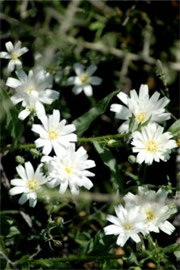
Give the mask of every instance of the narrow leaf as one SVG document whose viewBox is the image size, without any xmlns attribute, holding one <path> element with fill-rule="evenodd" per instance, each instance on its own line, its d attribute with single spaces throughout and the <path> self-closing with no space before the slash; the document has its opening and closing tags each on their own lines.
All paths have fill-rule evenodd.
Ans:
<svg viewBox="0 0 180 270">
<path fill-rule="evenodd" d="M 79 137 L 80 136 L 88 129 L 91 124 L 97 117 L 101 115 L 105 112 L 108 105 L 111 100 L 115 95 L 119 93 L 119 90 L 111 93 L 99 102 L 96 106 L 92 108 L 87 112 L 78 118 L 74 121 L 73 122 L 73 123 L 76 127 L 77 130 L 76 133 Z"/>
</svg>

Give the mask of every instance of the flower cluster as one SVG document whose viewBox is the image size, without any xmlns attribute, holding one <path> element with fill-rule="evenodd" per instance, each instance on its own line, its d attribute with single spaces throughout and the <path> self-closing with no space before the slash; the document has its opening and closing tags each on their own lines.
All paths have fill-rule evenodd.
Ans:
<svg viewBox="0 0 180 270">
<path fill-rule="evenodd" d="M 40 136 L 35 141 L 36 148 L 42 148 L 42 161 L 34 174 L 34 168 L 30 162 L 26 162 L 24 167 L 20 164 L 16 169 L 18 174 L 21 178 L 11 180 L 11 183 L 14 187 L 9 190 L 11 195 L 22 194 L 18 202 L 22 204 L 29 200 L 29 206 L 34 207 L 37 201 L 37 192 L 44 183 L 52 188 L 60 184 L 60 193 L 64 193 L 69 185 L 72 194 L 79 194 L 79 187 L 84 187 L 89 189 L 94 185 L 89 178 L 95 175 L 87 169 L 95 167 L 95 162 L 92 160 L 88 160 L 88 156 L 86 150 L 82 147 L 76 150 L 77 135 L 73 133 L 77 128 L 72 124 L 67 124 L 65 119 L 60 120 L 60 111 L 55 109 L 51 115 L 46 115 L 44 104 L 50 105 L 59 98 L 59 92 L 52 89 L 53 80 L 52 75 L 41 67 L 37 67 L 29 71 L 28 75 L 22 70 L 22 62 L 17 58 L 29 50 L 25 47 L 21 49 L 21 42 L 17 42 L 15 46 L 10 42 L 5 44 L 9 54 L 3 51 L 0 55 L 1 58 L 11 59 L 8 67 L 10 71 L 14 70 L 15 66 L 19 68 L 15 71 L 17 78 L 8 77 L 6 85 L 16 91 L 11 97 L 11 101 L 15 104 L 21 103 L 24 109 L 18 115 L 19 119 L 25 120 L 32 112 L 42 124 L 32 124 L 32 131 Z M 80 76 L 80 80 L 77 84 L 82 87 L 81 92 L 84 87 L 85 94 L 88 96 L 92 95 L 92 88 L 91 84 L 97 85 L 101 83 L 101 78 L 91 76 L 95 71 L 97 67 L 93 64 L 83 73 L 83 65 L 75 64 L 75 72 Z M 47 162 L 48 171 L 46 176 L 43 175 L 42 168 L 44 162 Z M 49 156 L 53 150 L 55 156 Z M 76 77 L 75 82 L 78 81 Z M 80 87 L 78 91 L 80 94 Z"/>
<path fill-rule="evenodd" d="M 117 96 L 126 106 L 126 107 L 120 104 L 111 104 L 110 110 L 116 113 L 116 118 L 126 120 L 120 127 L 118 130 L 120 133 L 124 133 L 132 132 L 131 136 L 133 148 L 132 149 L 134 153 L 138 153 L 136 160 L 140 164 L 144 162 L 151 165 L 154 161 L 159 162 L 160 160 L 165 161 L 169 160 L 169 155 L 172 149 L 177 147 L 176 140 L 172 139 L 173 135 L 169 132 L 163 132 L 164 128 L 157 123 L 161 123 L 166 120 L 170 119 L 170 113 L 165 112 L 165 106 L 169 103 L 169 99 L 165 97 L 159 99 L 160 94 L 156 91 L 149 99 L 148 86 L 146 85 L 140 85 L 139 96 L 135 90 L 130 90 L 130 98 L 126 93 L 120 92 Z"/>
<path fill-rule="evenodd" d="M 159 233 L 160 229 L 168 235 L 172 234 L 175 228 L 167 219 L 176 212 L 176 208 L 172 207 L 166 203 L 168 193 L 164 190 L 160 189 L 156 192 L 145 187 L 139 187 L 137 196 L 129 192 L 124 198 L 125 206 L 119 205 L 115 208 L 115 212 L 117 217 L 110 215 L 107 216 L 107 220 L 114 224 L 113 225 L 109 225 L 104 228 L 105 234 L 109 235 L 111 234 L 118 235 L 117 241 L 117 245 L 123 246 L 129 238 L 130 238 L 137 243 L 141 241 L 140 235 L 144 236 L 152 232 Z"/>
<path fill-rule="evenodd" d="M 0 58 L 10 59 L 8 66 L 10 73 L 15 69 L 16 78 L 10 77 L 6 80 L 6 85 L 12 89 L 13 93 L 10 99 L 14 105 L 19 104 L 23 107 L 18 116 L 22 121 L 32 114 L 34 115 L 28 123 L 32 124 L 31 130 L 36 138 L 34 142 L 36 148 L 41 150 L 41 160 L 35 171 L 30 161 L 24 163 L 24 168 L 21 164 L 16 167 L 18 178 L 12 179 L 11 182 L 12 187 L 9 192 L 11 196 L 21 194 L 18 203 L 23 204 L 29 200 L 29 207 L 35 207 L 37 200 L 37 193 L 43 185 L 52 188 L 58 187 L 61 194 L 65 193 L 68 187 L 69 187 L 72 194 L 78 194 L 81 186 L 89 190 L 93 187 L 93 182 L 88 178 L 96 175 L 88 169 L 96 167 L 94 160 L 88 159 L 88 154 L 84 147 L 75 148 L 78 140 L 76 133 L 76 128 L 74 124 L 67 124 L 66 120 L 61 118 L 61 112 L 55 108 L 51 114 L 46 114 L 46 106 L 51 105 L 54 101 L 59 99 L 59 92 L 53 89 L 53 76 L 42 67 L 37 67 L 31 70 L 26 74 L 23 69 L 19 57 L 29 50 L 25 47 L 21 48 L 21 42 L 19 41 L 14 45 L 10 42 L 6 43 L 7 52 L 0 52 Z M 124 133 L 127 137 L 127 142 L 132 148 L 133 153 L 137 153 L 136 160 L 138 164 L 145 163 L 150 165 L 154 162 L 167 161 L 172 150 L 178 146 L 170 131 L 164 131 L 164 127 L 159 125 L 171 118 L 171 114 L 164 109 L 170 100 L 166 97 L 160 98 L 160 94 L 156 92 L 149 98 L 148 85 L 140 85 L 139 96 L 135 90 L 130 90 L 130 96 L 122 92 L 116 96 L 126 105 L 116 104 L 112 104 L 110 110 L 115 113 L 116 118 L 126 121 L 118 129 L 119 133 Z M 124 246 L 128 239 L 130 238 L 137 243 L 141 241 L 141 238 L 152 232 L 158 233 L 162 231 L 169 235 L 175 230 L 174 226 L 167 220 L 176 210 L 167 203 L 167 197 L 168 193 L 164 190 L 160 189 L 156 192 L 145 187 L 140 186 L 136 195 L 130 192 L 123 197 L 124 204 L 115 207 L 116 216 L 108 215 L 107 218 L 112 224 L 105 227 L 104 231 L 106 235 L 117 235 L 117 245 Z M 73 93 L 77 95 L 84 91 L 85 95 L 89 97 L 93 95 L 93 90 L 92 85 L 101 85 L 102 79 L 93 75 L 98 66 L 91 64 L 87 69 L 83 64 L 75 63 L 74 68 L 76 75 L 67 79 L 67 85 L 74 85 L 72 89 Z M 44 164 L 48 165 L 46 176 L 43 171 Z"/>
</svg>

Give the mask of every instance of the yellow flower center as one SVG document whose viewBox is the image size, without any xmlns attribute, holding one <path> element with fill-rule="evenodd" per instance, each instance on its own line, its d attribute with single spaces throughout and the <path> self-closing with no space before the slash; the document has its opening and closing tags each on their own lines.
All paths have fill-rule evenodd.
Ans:
<svg viewBox="0 0 180 270">
<path fill-rule="evenodd" d="M 16 53 L 12 53 L 12 57 L 11 55 L 12 59 L 13 60 L 15 61 L 18 60 L 19 55 Z"/>
<path fill-rule="evenodd" d="M 33 87 L 29 87 L 27 90 L 27 92 L 30 96 L 34 90 L 34 88 Z"/>
<path fill-rule="evenodd" d="M 85 84 L 86 83 L 88 82 L 89 78 L 89 76 L 85 73 L 84 73 L 80 75 L 80 79 L 81 83 Z"/>
<path fill-rule="evenodd" d="M 30 105 L 28 109 L 30 112 L 33 112 L 35 108 L 35 106 L 34 105 Z"/>
<path fill-rule="evenodd" d="M 38 181 L 35 179 L 29 179 L 27 183 L 27 186 L 30 191 L 34 191 L 38 189 L 39 185 Z"/>
<path fill-rule="evenodd" d="M 145 121 L 146 117 L 145 118 L 145 113 L 143 112 L 141 112 L 136 115 L 136 119 L 137 121 L 142 123 L 143 122 Z"/>
<path fill-rule="evenodd" d="M 146 145 L 146 150 L 149 152 L 156 152 L 158 150 L 158 146 L 156 142 L 152 140 L 152 141 L 147 142 Z"/>
<path fill-rule="evenodd" d="M 127 223 L 127 224 L 124 225 L 124 229 L 128 231 L 132 229 L 131 225 Z"/>
<path fill-rule="evenodd" d="M 54 129 L 50 129 L 48 132 L 48 138 L 51 140 L 56 140 L 59 136 L 59 135 Z"/>
<path fill-rule="evenodd" d="M 180 139 L 177 140 L 177 144 L 180 148 Z"/>
<path fill-rule="evenodd" d="M 65 167 L 65 171 L 67 174 L 71 174 L 71 170 L 72 172 L 71 168 L 67 167 Z"/>
<path fill-rule="evenodd" d="M 146 211 L 146 220 L 151 221 L 154 217 L 154 213 L 153 215 L 152 211 Z"/>
</svg>

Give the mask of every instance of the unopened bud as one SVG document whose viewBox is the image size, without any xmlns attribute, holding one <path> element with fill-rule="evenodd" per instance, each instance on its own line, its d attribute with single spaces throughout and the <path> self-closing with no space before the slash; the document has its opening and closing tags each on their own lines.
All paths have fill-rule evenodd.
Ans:
<svg viewBox="0 0 180 270">
<path fill-rule="evenodd" d="M 136 161 L 136 157 L 132 155 L 129 155 L 128 159 L 129 163 L 134 164 Z"/>
<path fill-rule="evenodd" d="M 17 157 L 15 158 L 16 162 L 20 164 L 24 164 L 25 161 L 23 157 L 19 156 L 15 156 Z"/>
<path fill-rule="evenodd" d="M 35 157 L 37 157 L 41 154 L 40 153 L 37 149 L 33 148 L 31 149 L 30 150 L 31 154 Z"/>
<path fill-rule="evenodd" d="M 110 139 L 107 143 L 107 146 L 111 148 L 120 146 L 121 143 L 118 141 L 114 139 Z"/>
</svg>

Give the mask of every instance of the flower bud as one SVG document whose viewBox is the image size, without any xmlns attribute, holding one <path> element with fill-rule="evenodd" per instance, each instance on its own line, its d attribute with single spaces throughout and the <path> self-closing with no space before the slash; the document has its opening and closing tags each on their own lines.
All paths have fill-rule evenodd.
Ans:
<svg viewBox="0 0 180 270">
<path fill-rule="evenodd" d="M 128 159 L 129 163 L 134 164 L 136 161 L 136 157 L 132 155 L 129 155 Z"/>
<path fill-rule="evenodd" d="M 15 158 L 17 163 L 22 164 L 24 164 L 25 161 L 24 158 L 18 155 L 19 156 L 15 156 L 17 157 Z"/>
</svg>

